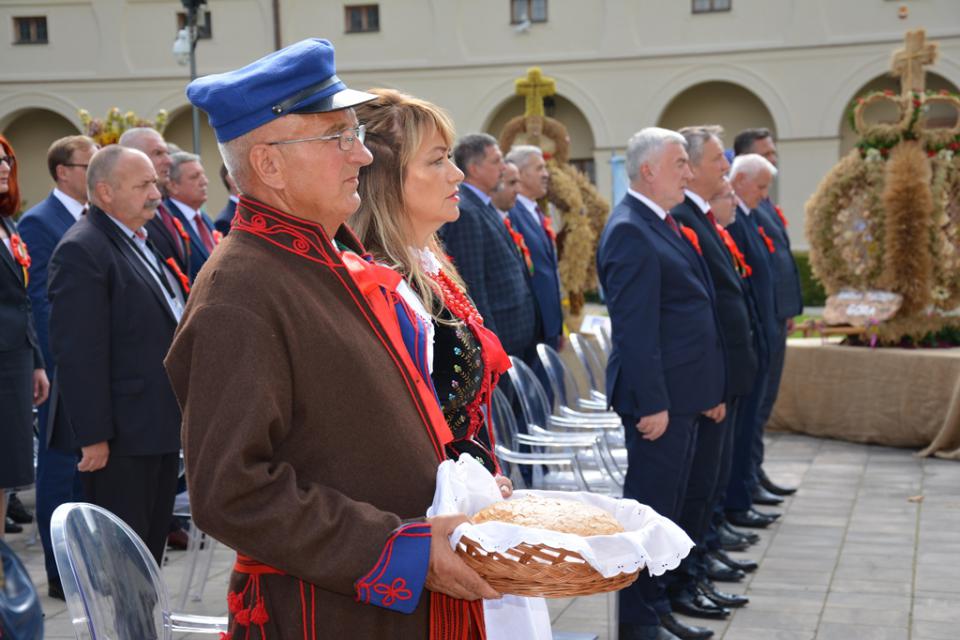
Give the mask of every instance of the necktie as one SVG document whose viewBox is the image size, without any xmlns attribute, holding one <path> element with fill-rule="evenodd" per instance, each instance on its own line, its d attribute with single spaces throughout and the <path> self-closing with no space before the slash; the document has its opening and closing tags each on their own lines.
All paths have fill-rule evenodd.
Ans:
<svg viewBox="0 0 960 640">
<path fill-rule="evenodd" d="M 198 232 L 202 242 L 208 253 L 212 251 L 214 247 L 214 243 L 213 238 L 205 223 L 198 212 L 196 219 L 195 220 Z"/>
<path fill-rule="evenodd" d="M 183 262 L 184 256 L 184 250 L 179 233 L 173 221 L 172 216 L 163 204 L 160 204 L 157 211 L 161 218 L 161 222 L 170 236 L 179 260 Z"/>
<path fill-rule="evenodd" d="M 673 218 L 671 214 L 667 213 L 665 217 L 665 220 L 667 224 L 678 237 L 682 237 L 678 226 L 676 222 Z"/>
<path fill-rule="evenodd" d="M 81 217 L 86 216 L 89 210 L 87 205 L 84 205 L 84 206 L 81 211 L 80 214 Z"/>
<path fill-rule="evenodd" d="M 711 224 L 711 227 L 715 227 L 718 224 L 715 215 L 712 210 L 713 209 L 709 209 L 705 214 Z"/>
</svg>

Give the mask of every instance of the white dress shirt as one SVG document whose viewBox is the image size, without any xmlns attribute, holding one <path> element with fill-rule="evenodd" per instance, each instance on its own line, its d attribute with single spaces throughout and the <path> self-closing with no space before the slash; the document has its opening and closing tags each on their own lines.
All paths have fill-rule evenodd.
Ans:
<svg viewBox="0 0 960 640">
<path fill-rule="evenodd" d="M 75 220 L 79 220 L 86 206 L 85 204 L 78 201 L 57 188 L 54 188 L 52 193 L 63 205 L 74 218 Z"/>
<path fill-rule="evenodd" d="M 147 244 L 146 240 L 147 228 L 141 228 L 144 238 L 140 237 L 128 227 L 117 219 L 107 214 L 108 218 L 117 226 L 124 235 L 132 241 L 139 250 L 135 252 L 162 291 L 169 307 L 178 323 L 181 319 L 184 309 L 184 300 L 179 283 L 167 267 L 159 261 L 157 257 Z M 170 297 L 167 289 L 158 277 L 162 273 L 174 295 Z"/>
<path fill-rule="evenodd" d="M 700 209 L 704 215 L 711 209 L 709 203 L 698 194 L 688 189 L 685 189 L 685 193 Z"/>
<path fill-rule="evenodd" d="M 662 220 L 666 220 L 667 212 L 662 209 L 662 208 L 647 197 L 640 193 L 628 187 L 627 191 L 628 193 L 642 202 L 655 212 L 655 214 Z"/>
<path fill-rule="evenodd" d="M 194 232 L 200 237 L 202 237 L 198 228 L 198 224 L 203 224 L 200 220 L 200 211 L 195 209 L 180 201 L 171 197 L 171 201 L 179 208 L 193 228 Z"/>
</svg>

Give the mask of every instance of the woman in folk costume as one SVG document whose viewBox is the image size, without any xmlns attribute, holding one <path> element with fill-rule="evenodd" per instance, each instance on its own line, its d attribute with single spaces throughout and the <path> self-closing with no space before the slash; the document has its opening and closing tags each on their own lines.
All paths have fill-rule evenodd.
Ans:
<svg viewBox="0 0 960 640">
<path fill-rule="evenodd" d="M 482 318 L 465 292 L 461 279 L 435 235 L 440 226 L 459 218 L 458 189 L 464 175 L 450 159 L 455 134 L 449 115 L 433 104 L 390 89 L 372 89 L 377 98 L 357 107 L 357 117 L 366 127 L 365 144 L 374 156 L 374 163 L 361 169 L 359 190 L 362 205 L 349 222 L 373 260 L 404 275 L 393 300 L 410 355 L 426 380 L 430 380 L 454 440 L 445 446 L 451 460 L 466 452 L 480 460 L 495 476 L 505 498 L 512 494 L 511 482 L 501 475 L 493 449 L 495 438 L 488 420 L 490 399 L 499 378 L 511 365 L 496 335 L 484 327 Z M 484 605 L 486 638 L 549 637 L 549 620 L 543 600 L 507 597 Z"/>
<path fill-rule="evenodd" d="M 366 145 L 374 155 L 374 163 L 361 171 L 359 192 L 363 204 L 349 222 L 374 260 L 401 273 L 405 279 L 397 289 L 400 325 L 411 337 L 415 326 L 423 327 L 424 337 L 407 341 L 417 366 L 432 385 L 454 439 L 447 447 L 448 455 L 453 459 L 466 452 L 481 460 L 493 474 L 499 470 L 492 448 L 493 436 L 483 413 L 500 376 L 510 367 L 509 360 L 496 335 L 483 326 L 483 321 L 464 291 L 463 283 L 438 242 L 436 230 L 459 217 L 458 188 L 464 174 L 449 159 L 455 135 L 448 115 L 434 105 L 393 90 L 377 89 L 370 91 L 379 98 L 357 108 L 358 119 L 366 125 Z M 498 481 L 509 496 L 509 480 L 500 476 Z"/>
</svg>

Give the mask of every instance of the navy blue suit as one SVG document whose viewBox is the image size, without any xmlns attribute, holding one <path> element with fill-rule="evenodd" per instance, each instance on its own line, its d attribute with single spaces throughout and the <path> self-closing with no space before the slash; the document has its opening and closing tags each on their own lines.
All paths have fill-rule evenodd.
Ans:
<svg viewBox="0 0 960 640">
<path fill-rule="evenodd" d="M 677 521 L 680 515 L 696 441 L 697 416 L 723 401 L 725 386 L 724 352 L 711 279 L 704 262 L 687 242 L 638 199 L 628 193 L 610 214 L 599 245 L 597 267 L 612 322 L 612 347 L 607 370 L 607 394 L 613 408 L 622 417 L 629 460 L 623 495 L 651 506 L 661 514 Z M 653 626 L 659 624 L 659 614 L 670 612 L 662 581 L 644 573 L 638 581 L 620 593 L 620 621 L 624 624 Z M 644 440 L 634 426 L 641 418 L 666 410 L 670 421 L 664 434 L 655 441 Z"/>
<path fill-rule="evenodd" d="M 754 331 L 753 307 L 744 280 L 734 266 L 733 257 L 713 224 L 690 196 L 670 212 L 675 219 L 696 233 L 715 288 L 718 315 L 726 349 L 726 416 L 720 424 L 702 415 L 698 420 L 696 448 L 681 517 L 679 523 L 699 547 L 681 563 L 681 573 L 687 578 L 670 587 L 678 590 L 691 587 L 698 578 L 705 577 L 705 566 L 702 561 L 702 554 L 713 512 L 725 492 L 731 470 L 737 410 L 741 398 L 749 394 L 753 387 L 759 366 L 757 336 Z"/>
<path fill-rule="evenodd" d="M 235 214 L 237 203 L 229 198 L 226 204 L 218 215 L 213 226 L 225 236 L 229 233 L 231 223 Z"/>
<path fill-rule="evenodd" d="M 769 419 L 778 394 L 784 363 L 788 331 L 786 325 L 788 320 L 802 313 L 803 309 L 802 293 L 798 269 L 792 253 L 789 235 L 772 202 L 768 199 L 763 199 L 757 209 L 758 219 L 776 246 L 776 253 L 771 256 L 774 274 L 774 296 L 775 312 L 780 333 L 776 341 L 770 345 L 770 366 L 766 392 L 758 411 L 758 418 L 761 428 Z M 753 453 L 754 463 L 759 467 L 763 459 L 762 431 L 755 439 Z"/>
<path fill-rule="evenodd" d="M 752 270 L 749 291 L 753 298 L 764 343 L 768 348 L 761 356 L 759 369 L 753 389 L 741 404 L 737 418 L 732 467 L 725 500 L 726 510 L 739 511 L 749 509 L 752 505 L 752 495 L 758 481 L 754 456 L 757 440 L 762 438 L 762 424 L 759 420 L 759 412 L 767 390 L 770 367 L 769 347 L 781 339 L 782 323 L 777 320 L 774 296 L 774 276 L 772 255 L 760 229 L 764 226 L 754 209 L 749 215 L 738 207 L 736 220 L 727 229 L 743 253 Z"/>
<path fill-rule="evenodd" d="M 52 194 L 24 213 L 19 220 L 19 231 L 31 254 L 30 279 L 28 288 L 39 345 L 45 361 L 48 378 L 52 382 L 55 377 L 55 364 L 49 344 L 49 318 L 50 308 L 47 293 L 49 259 L 59 241 L 76 220 L 59 199 Z M 56 507 L 63 503 L 79 500 L 81 496 L 80 478 L 76 468 L 78 461 L 75 453 L 48 448 L 50 399 L 38 407 L 39 442 L 36 485 L 36 514 L 39 534 L 43 548 L 48 580 L 59 581 L 50 538 L 50 519 Z"/>
<path fill-rule="evenodd" d="M 206 248 L 193 226 L 182 211 L 171 199 L 164 199 L 164 204 L 173 216 L 179 219 L 190 238 L 190 255 L 189 276 L 191 283 L 195 280 L 198 273 L 209 257 L 210 253 Z M 205 224 L 211 235 L 215 228 L 213 223 L 205 213 L 201 212 L 199 224 Z"/>
<path fill-rule="evenodd" d="M 484 325 L 496 334 L 508 354 L 523 357 L 537 344 L 537 314 L 534 297 L 529 282 L 529 272 L 498 213 L 489 205 L 485 204 L 468 186 L 460 185 L 460 219 L 441 227 L 440 235 L 446 250 L 467 286 L 467 291 L 484 320 Z"/>
<path fill-rule="evenodd" d="M 556 348 L 563 329 L 563 318 L 556 248 L 553 241 L 546 233 L 541 223 L 537 223 L 523 204 L 518 201 L 508 214 L 514 229 L 521 233 L 529 250 L 534 269 L 530 282 L 540 315 L 542 334 L 542 341 Z"/>
</svg>

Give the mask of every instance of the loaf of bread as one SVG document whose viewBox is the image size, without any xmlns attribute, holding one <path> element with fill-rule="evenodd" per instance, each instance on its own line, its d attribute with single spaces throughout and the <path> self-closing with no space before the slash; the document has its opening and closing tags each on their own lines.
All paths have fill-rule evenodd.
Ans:
<svg viewBox="0 0 960 640">
<path fill-rule="evenodd" d="M 530 496 L 498 502 L 483 509 L 473 516 L 471 520 L 476 524 L 489 521 L 496 521 L 584 536 L 617 534 L 625 531 L 619 522 L 609 513 L 599 508 L 578 501 Z"/>
</svg>

